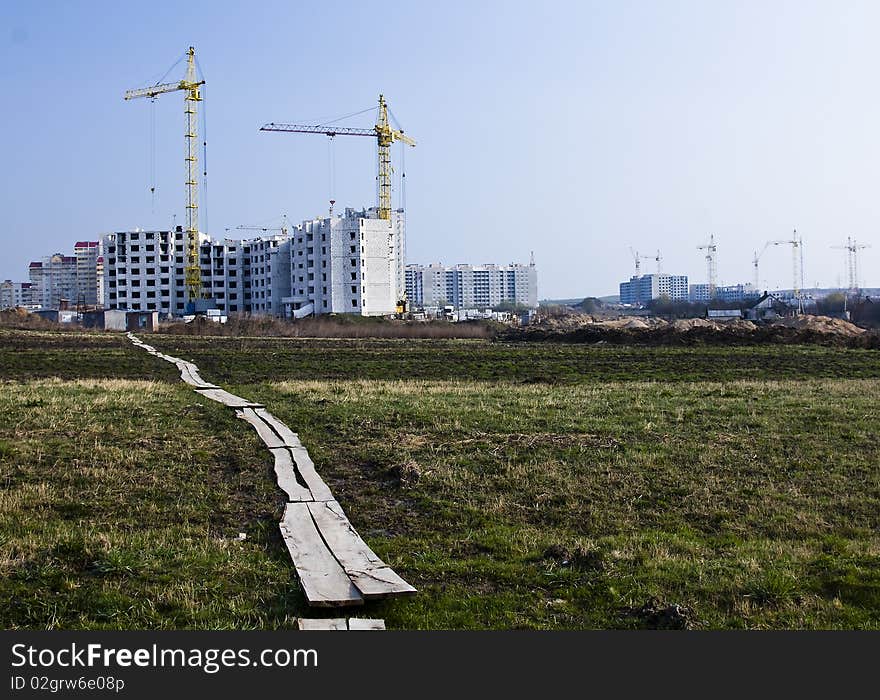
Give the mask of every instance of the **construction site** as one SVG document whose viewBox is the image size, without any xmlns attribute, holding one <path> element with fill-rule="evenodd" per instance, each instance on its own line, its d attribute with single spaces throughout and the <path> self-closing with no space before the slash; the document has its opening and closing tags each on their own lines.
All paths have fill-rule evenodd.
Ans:
<svg viewBox="0 0 880 700">
<path fill-rule="evenodd" d="M 880 389 L 880 325 L 871 289 L 863 287 L 859 256 L 868 245 L 850 236 L 835 249 L 846 254 L 847 286 L 821 293 L 805 284 L 803 237 L 795 230 L 754 250 L 750 281 L 722 285 L 718 271 L 720 241 L 712 233 L 691 247 L 705 265 L 705 282 L 664 271 L 671 261 L 630 248 L 635 272 L 613 298 L 540 304 L 535 254 L 516 262 L 416 264 L 408 258 L 403 166 L 391 151 L 417 146 L 379 94 L 372 127 L 274 122 L 244 126 L 285 148 L 294 138 L 358 136 L 376 140 L 376 201 L 367 207 L 338 206 L 332 192 L 319 216 L 226 226 L 222 238 L 203 229 L 206 131 L 200 119 L 205 82 L 192 46 L 159 82 L 123 92 L 124 101 L 183 99 L 184 173 L 181 225 L 111 231 L 30 264 L 28 282 L 4 285 L 0 321 L 0 480 L 0 620 L 6 629 L 291 630 L 880 629 L 880 489 L 875 408 Z M 784 262 L 790 289 L 766 289 L 764 265 Z"/>
</svg>

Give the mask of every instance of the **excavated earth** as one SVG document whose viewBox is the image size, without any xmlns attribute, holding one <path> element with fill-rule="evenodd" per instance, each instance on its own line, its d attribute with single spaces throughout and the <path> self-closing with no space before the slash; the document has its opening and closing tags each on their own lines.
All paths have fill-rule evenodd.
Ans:
<svg viewBox="0 0 880 700">
<path fill-rule="evenodd" d="M 841 347 L 880 348 L 880 332 L 866 330 L 844 320 L 821 316 L 804 315 L 767 322 L 756 322 L 740 319 L 682 319 L 671 321 L 650 317 L 622 317 L 610 320 L 583 315 L 549 318 L 520 329 L 513 329 L 500 333 L 497 339 L 511 341 L 548 341 L 582 343 L 604 343 L 650 345 L 753 345 L 769 343 L 798 344 L 817 344 Z"/>
</svg>

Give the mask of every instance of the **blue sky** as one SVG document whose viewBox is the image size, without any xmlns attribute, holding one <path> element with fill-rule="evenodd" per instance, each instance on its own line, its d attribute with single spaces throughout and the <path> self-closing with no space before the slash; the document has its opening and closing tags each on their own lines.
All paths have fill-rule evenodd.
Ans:
<svg viewBox="0 0 880 700">
<path fill-rule="evenodd" d="M 704 254 L 696 247 L 715 233 L 721 283 L 751 281 L 753 251 L 798 229 L 803 237 L 807 285 L 846 283 L 844 251 L 831 249 L 850 235 L 874 246 L 861 252 L 862 286 L 880 286 L 880 138 L 879 43 L 880 4 L 871 2 L 647 2 L 458 2 L 431 3 L 293 2 L 228 3 L 6 2 L 0 7 L 0 60 L 3 170 L 0 278 L 26 279 L 27 262 L 112 230 L 167 226 L 183 222 L 183 94 L 166 94 L 155 102 L 155 197 L 151 196 L 150 103 L 122 101 L 124 90 L 153 83 L 193 44 L 204 75 L 209 177 L 201 218 L 213 235 L 237 235 L 234 226 L 277 222 L 283 212 L 294 222 L 327 212 L 333 158 L 337 207 L 375 204 L 375 141 L 338 137 L 330 148 L 324 136 L 259 133 L 268 121 L 320 121 L 372 107 L 382 91 L 403 128 L 419 142 L 405 154 L 409 262 L 526 262 L 534 249 L 541 298 L 612 294 L 633 269 L 629 248 L 664 255 L 664 270 L 705 282 Z M 779 246 L 762 256 L 761 286 L 791 286 L 790 254 Z M 366 113 L 343 124 L 369 127 L 373 114 Z M 402 154 L 397 146 L 393 154 L 399 175 Z M 168 78 L 183 77 L 182 64 Z"/>
</svg>

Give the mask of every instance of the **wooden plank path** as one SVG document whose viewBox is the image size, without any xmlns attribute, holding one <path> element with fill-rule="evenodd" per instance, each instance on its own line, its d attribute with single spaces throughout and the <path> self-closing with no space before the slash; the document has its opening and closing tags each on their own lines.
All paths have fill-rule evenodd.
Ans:
<svg viewBox="0 0 880 700">
<path fill-rule="evenodd" d="M 196 393 L 233 409 L 238 417 L 250 424 L 274 457 L 274 469 L 278 486 L 287 496 L 287 504 L 279 527 L 309 605 L 316 607 L 342 607 L 363 605 L 365 600 L 415 594 L 417 590 L 404 580 L 374 553 L 353 527 L 329 488 L 317 472 L 314 464 L 298 435 L 260 404 L 251 402 L 204 381 L 194 363 L 164 354 L 139 340 L 133 333 L 127 333 L 128 340 L 152 355 L 176 365 L 184 382 L 191 386 Z M 330 618 L 315 620 L 300 618 L 300 629 L 385 629 L 384 621 L 364 618 Z"/>
<path fill-rule="evenodd" d="M 386 630 L 384 620 L 380 619 L 360 618 L 330 618 L 316 619 L 298 618 L 297 625 L 299 630 L 343 630 L 347 631 L 364 630 Z"/>
</svg>

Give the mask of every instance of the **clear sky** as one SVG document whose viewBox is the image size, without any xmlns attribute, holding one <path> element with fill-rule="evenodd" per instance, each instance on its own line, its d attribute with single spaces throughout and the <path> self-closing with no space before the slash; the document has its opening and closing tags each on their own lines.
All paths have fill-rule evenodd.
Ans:
<svg viewBox="0 0 880 700">
<path fill-rule="evenodd" d="M 406 152 L 408 262 L 481 263 L 527 262 L 533 249 L 538 267 L 540 299 L 610 294 L 634 271 L 629 246 L 649 255 L 661 249 L 664 270 L 706 281 L 702 244 L 715 233 L 720 283 L 751 281 L 753 255 L 767 240 L 788 238 L 795 226 L 803 237 L 807 286 L 846 284 L 845 252 L 830 248 L 851 236 L 874 246 L 861 252 L 862 286 L 880 286 L 880 41 L 880 2 L 743 1 L 409 2 L 62 2 L 4 0 L 0 8 L 2 147 L 0 279 L 26 280 L 27 262 L 109 231 L 183 224 L 183 92 L 162 95 L 154 104 L 155 148 L 151 148 L 150 100 L 122 101 L 124 90 L 154 83 L 193 44 L 205 77 L 208 184 L 200 221 L 212 235 L 242 235 L 234 226 L 276 223 L 283 213 L 294 223 L 326 212 L 331 192 L 330 163 L 334 162 L 337 207 L 375 204 L 375 140 L 324 136 L 258 132 L 265 121 L 321 121 L 372 107 L 382 91 L 399 123 L 419 144 Z M 761 258 L 761 287 L 791 287 L 790 251 L 773 246 Z M 370 127 L 372 112 L 341 123 Z M 156 195 L 149 194 L 154 157 Z M 184 76 L 181 63 L 167 80 Z M 400 146 L 392 153 L 400 175 Z"/>
</svg>

